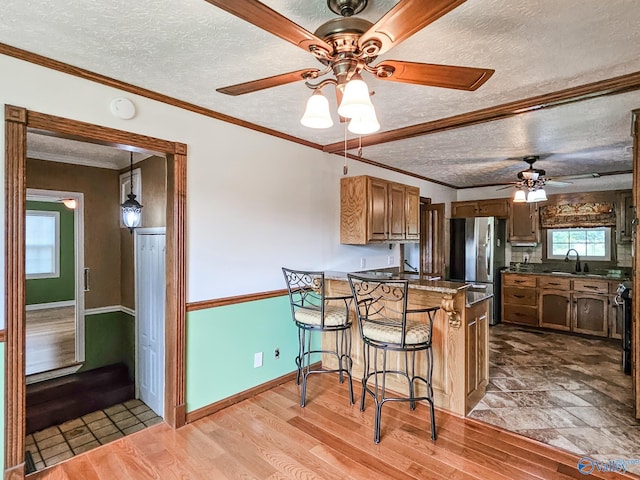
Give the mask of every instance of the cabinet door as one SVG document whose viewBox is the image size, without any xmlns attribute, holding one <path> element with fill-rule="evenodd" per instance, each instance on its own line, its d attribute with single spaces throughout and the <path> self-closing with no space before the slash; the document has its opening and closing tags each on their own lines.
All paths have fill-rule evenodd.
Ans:
<svg viewBox="0 0 640 480">
<path fill-rule="evenodd" d="M 609 299 L 607 295 L 590 294 L 582 293 L 573 293 L 572 332 L 601 336 L 608 336 L 608 331 Z"/>
<path fill-rule="evenodd" d="M 540 326 L 543 327 L 566 331 L 570 331 L 571 327 L 571 294 L 569 291 L 549 290 L 544 289 L 540 291 L 539 312 Z"/>
<path fill-rule="evenodd" d="M 510 205 L 510 213 L 508 221 L 509 238 L 508 239 L 509 242 L 539 242 L 539 216 L 537 206 L 532 203 L 512 203 Z"/>
<path fill-rule="evenodd" d="M 389 204 L 388 208 L 389 214 L 389 220 L 388 225 L 389 229 L 388 234 L 388 238 L 391 239 L 401 240 L 405 238 L 405 212 L 406 208 L 405 195 L 405 186 L 401 184 L 389 183 L 388 198 Z"/>
<path fill-rule="evenodd" d="M 478 216 L 490 216 L 502 218 L 508 218 L 508 199 L 491 199 L 489 200 L 483 200 L 478 202 Z"/>
<path fill-rule="evenodd" d="M 489 302 L 485 301 L 467 308 L 466 313 L 466 378 L 467 412 L 484 396 L 488 382 L 488 310 Z"/>
<path fill-rule="evenodd" d="M 388 237 L 388 228 L 387 223 L 388 217 L 387 213 L 388 203 L 388 182 L 373 178 L 369 178 L 369 209 L 368 213 L 369 227 L 369 240 L 386 240 Z"/>
<path fill-rule="evenodd" d="M 469 218 L 476 217 L 478 213 L 477 201 L 466 201 L 464 202 L 452 202 L 452 218 Z"/>
<path fill-rule="evenodd" d="M 633 228 L 632 221 L 635 215 L 634 211 L 632 191 L 617 193 L 616 200 L 616 235 L 618 243 L 630 243 L 632 240 L 632 234 Z"/>
<path fill-rule="evenodd" d="M 407 186 L 405 190 L 405 200 L 406 204 L 405 213 L 405 223 L 406 221 L 405 238 L 408 240 L 419 240 L 420 236 L 420 188 Z"/>
</svg>

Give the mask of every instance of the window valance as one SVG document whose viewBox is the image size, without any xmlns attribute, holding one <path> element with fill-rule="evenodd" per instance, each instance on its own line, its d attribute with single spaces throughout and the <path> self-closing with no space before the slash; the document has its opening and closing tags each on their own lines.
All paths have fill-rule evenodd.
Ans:
<svg viewBox="0 0 640 480">
<path fill-rule="evenodd" d="M 560 228 L 583 227 L 610 226 L 615 226 L 616 222 L 615 205 L 610 202 L 603 202 L 599 203 L 591 202 L 589 203 L 555 205 L 549 205 L 542 207 L 540 211 L 541 223 L 542 228 Z"/>
</svg>

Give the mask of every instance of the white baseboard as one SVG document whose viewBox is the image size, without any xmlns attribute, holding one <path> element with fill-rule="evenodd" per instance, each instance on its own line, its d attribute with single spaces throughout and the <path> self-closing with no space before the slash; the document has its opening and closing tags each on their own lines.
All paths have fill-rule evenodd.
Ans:
<svg viewBox="0 0 640 480">
<path fill-rule="evenodd" d="M 54 302 L 26 305 L 26 311 L 35 311 L 40 310 L 57 308 L 72 307 L 76 305 L 75 300 L 70 300 L 66 301 Z"/>
<path fill-rule="evenodd" d="M 121 305 L 113 305 L 115 306 L 98 307 L 89 309 L 85 309 L 85 316 L 101 314 L 118 312 L 122 312 L 135 317 L 135 310 Z"/>
</svg>

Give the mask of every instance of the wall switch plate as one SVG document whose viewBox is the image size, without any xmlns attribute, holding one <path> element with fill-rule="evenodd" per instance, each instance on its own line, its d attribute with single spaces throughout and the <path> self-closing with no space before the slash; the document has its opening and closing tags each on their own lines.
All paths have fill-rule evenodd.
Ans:
<svg viewBox="0 0 640 480">
<path fill-rule="evenodd" d="M 388 258 L 388 265 L 393 265 L 394 258 L 393 255 L 389 255 Z"/>
<path fill-rule="evenodd" d="M 258 352 L 254 354 L 254 368 L 262 367 L 263 363 L 263 354 L 262 352 Z"/>
<path fill-rule="evenodd" d="M 360 268 L 366 268 L 366 258 L 362 257 L 361 259 L 360 257 Z"/>
<path fill-rule="evenodd" d="M 524 254 L 523 259 L 524 259 L 524 263 L 528 263 L 529 261 L 529 256 L 528 254 Z"/>
</svg>

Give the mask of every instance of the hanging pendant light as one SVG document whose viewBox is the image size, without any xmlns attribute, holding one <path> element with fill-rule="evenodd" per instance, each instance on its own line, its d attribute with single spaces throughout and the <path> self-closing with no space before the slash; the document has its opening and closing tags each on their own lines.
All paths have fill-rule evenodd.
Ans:
<svg viewBox="0 0 640 480">
<path fill-rule="evenodd" d="M 130 151 L 130 192 L 128 196 L 128 200 L 121 204 L 122 214 L 122 219 L 124 224 L 130 231 L 132 233 L 134 228 L 139 226 L 141 218 L 141 209 L 144 207 L 136 200 L 136 196 L 133 192 L 133 174 L 132 163 L 133 153 Z"/>
<path fill-rule="evenodd" d="M 316 89 L 307 102 L 306 109 L 303 116 L 300 121 L 302 125 L 312 128 L 320 129 L 325 128 L 329 128 L 334 124 L 330 114 L 329 103 L 326 97 L 321 93 L 320 89 Z"/>
</svg>

